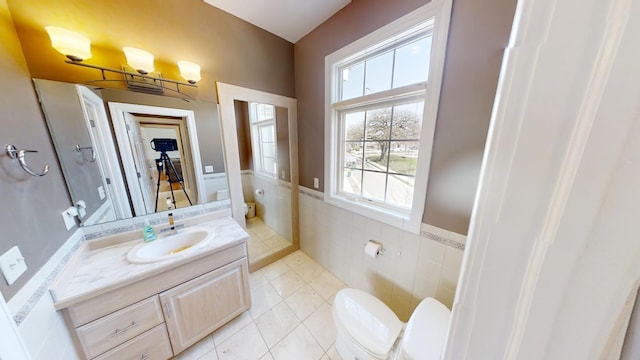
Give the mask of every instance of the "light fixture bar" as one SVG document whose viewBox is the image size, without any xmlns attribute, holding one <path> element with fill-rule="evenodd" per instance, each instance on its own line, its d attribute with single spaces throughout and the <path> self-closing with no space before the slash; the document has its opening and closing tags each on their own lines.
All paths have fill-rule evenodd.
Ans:
<svg viewBox="0 0 640 360">
<path fill-rule="evenodd" d="M 115 73 L 120 74 L 134 78 L 142 78 L 146 80 L 151 80 L 159 83 L 159 85 L 162 89 L 166 88 L 164 84 L 169 83 L 174 84 L 178 93 L 180 93 L 180 86 L 198 87 L 198 85 L 187 82 L 183 82 L 159 77 L 153 76 L 146 74 L 142 74 L 138 72 L 131 72 L 122 70 L 106 68 L 101 66 L 93 65 L 75 61 L 65 60 L 67 64 L 75 65 L 100 70 L 102 75 L 102 79 L 106 81 L 105 72 Z"/>
</svg>

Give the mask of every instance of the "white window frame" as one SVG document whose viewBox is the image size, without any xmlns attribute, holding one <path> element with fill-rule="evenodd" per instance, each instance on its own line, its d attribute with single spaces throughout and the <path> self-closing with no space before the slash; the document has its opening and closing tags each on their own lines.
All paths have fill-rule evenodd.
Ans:
<svg viewBox="0 0 640 360">
<path fill-rule="evenodd" d="M 423 215 L 440 92 L 443 74 L 452 0 L 433 0 L 432 2 L 414 11 L 325 57 L 325 183 L 324 200 L 328 203 L 390 225 L 415 233 L 419 233 Z M 341 175 L 342 177 L 342 138 L 338 107 L 343 108 L 351 103 L 353 99 L 339 101 L 339 68 L 359 57 L 374 53 L 381 47 L 405 36 L 410 31 L 430 20 L 434 19 L 428 83 L 415 84 L 384 92 L 385 99 L 375 93 L 358 98 L 358 102 L 363 100 L 380 101 L 391 98 L 396 94 L 412 91 L 417 94 L 424 93 L 425 108 L 424 108 L 418 160 L 416 171 L 412 207 L 409 213 L 397 211 L 338 193 Z"/>
<path fill-rule="evenodd" d="M 277 138 L 276 115 L 276 108 L 274 105 L 255 102 L 249 102 L 249 116 L 250 130 L 252 142 L 254 169 L 254 174 L 259 175 L 272 180 L 277 180 Z M 262 152 L 262 142 L 260 128 L 266 126 L 271 126 L 273 130 L 274 152 L 274 161 L 275 167 L 272 172 L 265 171 L 264 162 L 264 156 Z M 261 104 L 271 106 L 273 107 L 273 118 L 267 119 L 253 122 L 253 118 L 258 116 L 257 115 L 253 106 L 257 104 Z"/>
</svg>

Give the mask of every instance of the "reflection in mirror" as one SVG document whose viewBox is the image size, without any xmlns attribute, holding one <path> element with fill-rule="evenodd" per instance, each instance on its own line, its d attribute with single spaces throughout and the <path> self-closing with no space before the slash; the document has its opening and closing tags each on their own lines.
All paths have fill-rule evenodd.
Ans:
<svg viewBox="0 0 640 360">
<path fill-rule="evenodd" d="M 246 227 L 251 237 L 248 243 L 250 270 L 253 271 L 274 261 L 296 250 L 299 246 L 298 201 L 297 132 L 296 112 L 297 107 L 295 99 L 223 83 L 217 83 L 226 160 L 229 179 L 229 190 L 233 215 L 236 221 Z"/>
<path fill-rule="evenodd" d="M 246 222 L 246 227 L 250 237 L 248 244 L 249 257 L 251 261 L 256 262 L 287 247 L 292 244 L 291 203 L 291 191 L 289 157 L 288 109 L 267 104 L 234 100 L 238 138 L 238 151 L 240 155 L 240 163 Z"/>
<path fill-rule="evenodd" d="M 110 89 L 104 89 L 47 80 L 33 79 L 73 202 L 80 211 L 81 225 L 89 225 L 162 211 L 170 207 L 174 209 L 213 201 L 230 202 L 226 175 L 217 104 L 212 103 Z M 95 162 L 85 150 L 78 152 L 75 146 L 90 147 L 95 156 Z"/>
</svg>

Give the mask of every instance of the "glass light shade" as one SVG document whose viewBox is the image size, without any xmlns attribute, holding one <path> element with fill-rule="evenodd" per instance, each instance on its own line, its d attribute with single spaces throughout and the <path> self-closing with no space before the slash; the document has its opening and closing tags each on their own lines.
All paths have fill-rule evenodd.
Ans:
<svg viewBox="0 0 640 360">
<path fill-rule="evenodd" d="M 139 72 L 143 74 L 149 73 L 154 71 L 154 56 L 150 53 L 146 51 L 139 49 L 131 47 L 124 47 L 123 50 L 125 54 L 127 60 L 127 64 Z"/>
<path fill-rule="evenodd" d="M 181 76 L 185 79 L 190 83 L 194 84 L 201 79 L 200 70 L 200 66 L 195 63 L 187 61 L 178 61 L 177 64 L 178 64 Z"/>
<path fill-rule="evenodd" d="M 62 28 L 54 26 L 47 26 L 45 28 L 49 35 L 52 46 L 56 50 L 74 61 L 81 61 L 91 57 L 90 44 L 90 40 L 81 34 Z"/>
</svg>

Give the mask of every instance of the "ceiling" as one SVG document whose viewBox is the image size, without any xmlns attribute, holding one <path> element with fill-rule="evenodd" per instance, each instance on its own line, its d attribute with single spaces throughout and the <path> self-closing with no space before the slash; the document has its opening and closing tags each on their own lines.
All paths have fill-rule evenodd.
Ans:
<svg viewBox="0 0 640 360">
<path fill-rule="evenodd" d="M 290 42 L 295 43 L 349 3 L 352 0 L 225 0 L 204 0 L 204 2 L 242 19 L 278 36 Z"/>
</svg>

